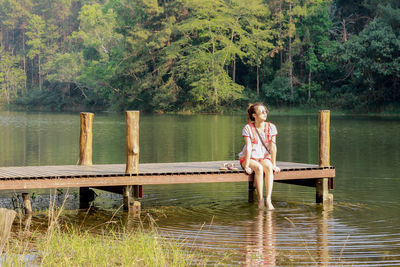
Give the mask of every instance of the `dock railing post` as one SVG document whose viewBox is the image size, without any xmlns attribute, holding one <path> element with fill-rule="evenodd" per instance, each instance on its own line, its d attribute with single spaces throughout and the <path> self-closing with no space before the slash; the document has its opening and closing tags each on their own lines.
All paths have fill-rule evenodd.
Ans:
<svg viewBox="0 0 400 267">
<path fill-rule="evenodd" d="M 79 162 L 78 164 L 82 166 L 91 166 L 92 164 L 92 143 L 93 137 L 92 124 L 94 115 L 95 114 L 86 112 L 82 112 L 81 114 L 80 112 L 80 153 Z"/>
<path fill-rule="evenodd" d="M 138 175 L 139 171 L 139 119 L 140 111 L 125 111 L 126 125 L 126 168 L 125 173 L 128 175 Z M 139 213 L 140 211 L 140 202 L 134 201 L 133 196 L 133 192 L 138 192 L 141 185 L 136 185 L 132 186 L 124 186 L 123 191 L 123 197 L 124 209 L 130 212 Z M 138 196 L 135 194 L 136 198 Z"/>
<path fill-rule="evenodd" d="M 319 167 L 330 167 L 330 110 L 320 110 L 319 113 Z M 333 195 L 329 193 L 329 187 L 328 182 L 329 178 L 320 178 L 322 179 L 317 179 L 316 184 L 316 202 L 325 205 L 332 205 L 333 201 Z"/>
<path fill-rule="evenodd" d="M 80 115 L 80 143 L 79 141 L 80 151 L 78 165 L 83 166 L 92 166 L 92 146 L 93 134 L 92 127 L 94 114 L 87 112 L 81 112 Z M 80 209 L 86 209 L 90 207 L 90 202 L 94 200 L 95 194 L 93 190 L 89 189 L 89 187 L 79 187 Z"/>
</svg>

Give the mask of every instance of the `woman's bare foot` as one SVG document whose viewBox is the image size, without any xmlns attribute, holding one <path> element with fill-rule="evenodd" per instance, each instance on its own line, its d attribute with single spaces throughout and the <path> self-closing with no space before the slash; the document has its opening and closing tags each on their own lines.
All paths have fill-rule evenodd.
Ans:
<svg viewBox="0 0 400 267">
<path fill-rule="evenodd" d="M 274 210 L 275 209 L 271 202 L 269 202 L 267 201 L 266 205 L 268 210 Z"/>
<path fill-rule="evenodd" d="M 262 199 L 258 201 L 258 208 L 261 209 L 265 209 L 264 199 Z"/>
</svg>

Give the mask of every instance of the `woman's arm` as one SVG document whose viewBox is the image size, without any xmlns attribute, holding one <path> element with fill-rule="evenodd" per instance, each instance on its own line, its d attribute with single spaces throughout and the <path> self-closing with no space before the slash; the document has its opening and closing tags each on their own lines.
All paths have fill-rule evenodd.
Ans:
<svg viewBox="0 0 400 267">
<path fill-rule="evenodd" d="M 276 140 L 276 136 L 273 136 L 272 138 L 272 142 L 270 143 L 271 155 L 271 161 L 273 166 L 273 170 L 275 173 L 280 172 L 280 168 L 276 166 L 276 161 L 277 149 Z"/>
<path fill-rule="evenodd" d="M 252 173 L 252 169 L 249 167 L 251 155 L 252 149 L 252 144 L 250 138 L 251 137 L 244 137 L 246 148 L 246 152 L 244 164 L 243 166 L 246 173 L 250 175 Z"/>
</svg>

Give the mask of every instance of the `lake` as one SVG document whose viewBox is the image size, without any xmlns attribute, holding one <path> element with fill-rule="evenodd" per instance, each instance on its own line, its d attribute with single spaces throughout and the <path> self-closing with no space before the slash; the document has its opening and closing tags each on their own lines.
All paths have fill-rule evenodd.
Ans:
<svg viewBox="0 0 400 267">
<path fill-rule="evenodd" d="M 141 222 L 155 221 L 161 235 L 166 238 L 185 239 L 188 245 L 200 250 L 217 262 L 222 257 L 227 257 L 232 264 L 249 265 L 325 264 L 334 265 L 400 265 L 400 117 L 331 115 L 331 163 L 336 169 L 333 209 L 323 209 L 315 203 L 315 188 L 275 183 L 272 197 L 276 211 L 261 211 L 247 201 L 247 183 L 143 186 Z M 246 122 L 245 115 L 142 115 L 140 119 L 140 162 L 181 162 L 237 159 L 237 154 L 244 146 L 241 131 Z M 77 163 L 79 155 L 79 113 L 45 113 L 0 111 L 0 166 L 72 165 Z M 289 115 L 271 114 L 268 119 L 276 124 L 278 131 L 278 161 L 286 161 L 318 164 L 318 113 L 311 115 Z M 123 114 L 95 113 L 93 125 L 93 164 L 125 163 L 125 120 Z M 107 222 L 123 202 L 120 196 L 97 190 L 98 196 L 94 203 L 97 212 L 87 214 L 76 209 L 79 205 L 75 190 L 71 190 L 76 196 L 68 198 L 63 220 L 74 224 L 82 224 L 89 228 Z M 38 190 L 32 202 L 34 210 L 48 209 L 49 190 Z M 11 208 L 19 206 L 12 192 L 0 192 L 0 206 Z M 36 212 L 32 220 L 37 227 L 48 221 L 42 212 Z M 114 218 L 125 223 L 130 219 L 122 212 L 118 212 Z M 58 190 L 60 202 L 66 190 Z"/>
</svg>

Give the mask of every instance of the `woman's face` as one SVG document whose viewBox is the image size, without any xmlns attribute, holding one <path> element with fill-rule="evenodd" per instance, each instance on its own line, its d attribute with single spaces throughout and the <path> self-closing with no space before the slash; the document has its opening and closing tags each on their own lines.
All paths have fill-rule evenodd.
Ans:
<svg viewBox="0 0 400 267">
<path fill-rule="evenodd" d="M 255 112 L 253 116 L 255 120 L 265 121 L 267 118 L 267 112 L 265 107 L 263 106 L 258 106 L 255 108 L 256 114 Z"/>
</svg>

